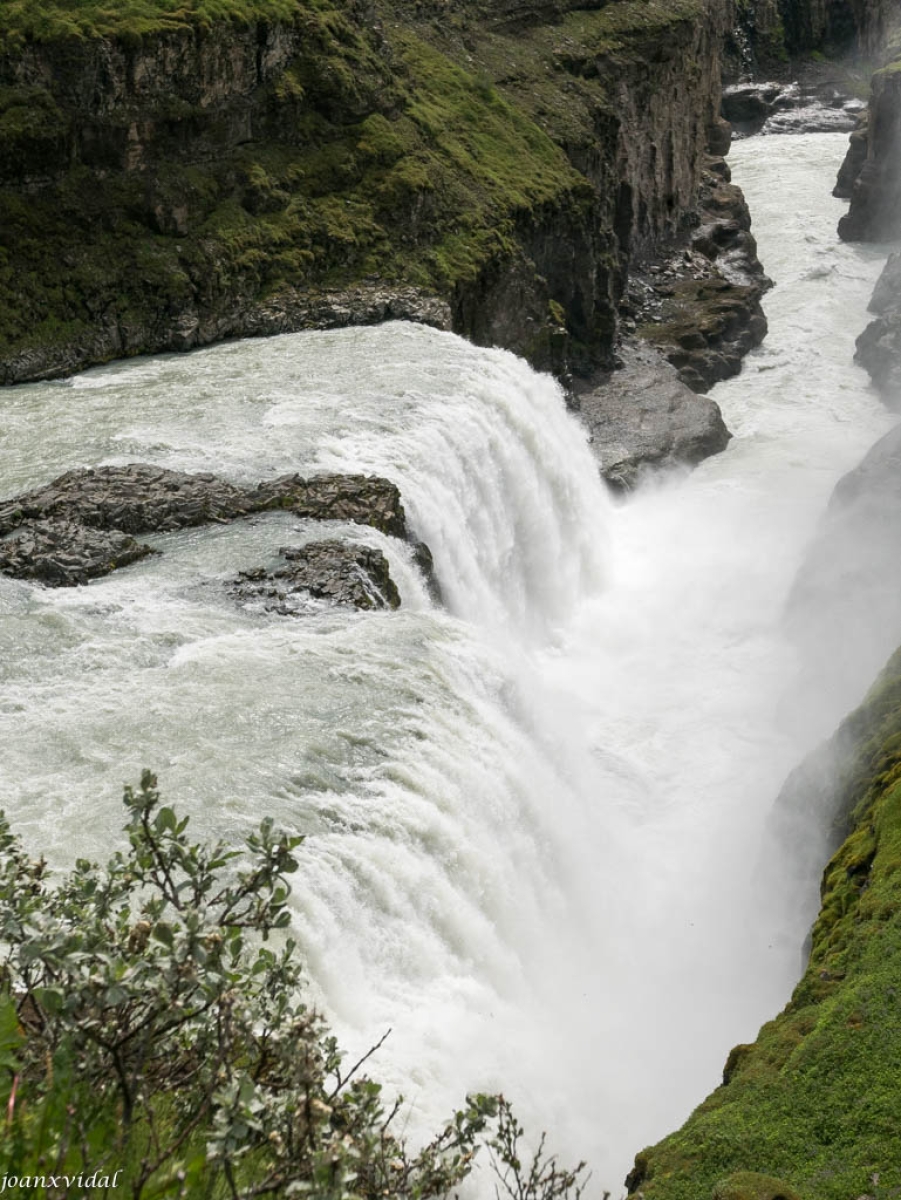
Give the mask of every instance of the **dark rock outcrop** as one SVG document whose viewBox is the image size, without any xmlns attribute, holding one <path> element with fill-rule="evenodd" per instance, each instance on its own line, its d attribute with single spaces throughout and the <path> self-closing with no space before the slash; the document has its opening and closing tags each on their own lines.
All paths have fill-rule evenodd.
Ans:
<svg viewBox="0 0 901 1200">
<path fill-rule="evenodd" d="M 398 487 L 379 476 L 327 475 L 307 479 L 290 474 L 245 490 L 207 473 L 192 475 L 144 464 L 71 470 L 48 485 L 0 504 L 0 557 L 0 571 L 21 578 L 34 578 L 53 586 L 73 585 L 100 576 L 150 553 L 150 548 L 134 542 L 134 534 L 162 533 L 209 523 L 229 521 L 255 513 L 282 509 L 304 518 L 347 521 L 369 526 L 402 539 L 408 535 Z"/>
<path fill-rule="evenodd" d="M 305 479 L 297 475 L 284 476 L 249 489 L 237 487 L 209 473 L 189 474 L 140 463 L 71 470 L 47 485 L 0 504 L 0 534 L 10 531 L 25 520 L 65 520 L 100 529 L 116 529 L 134 534 L 169 531 L 208 523 L 228 520 L 271 509 L 283 509 L 304 517 L 343 520 L 366 524 L 397 537 L 406 537 L 405 517 L 397 486 L 375 476 L 325 475 Z"/>
<path fill-rule="evenodd" d="M 675 368 L 656 352 L 643 345 L 622 347 L 623 367 L 611 373 L 602 385 L 578 393 L 579 412 L 591 435 L 592 447 L 599 461 L 602 475 L 615 489 L 633 488 L 645 469 L 694 464 L 726 448 L 730 435 L 717 404 L 706 396 L 697 394 L 680 381 Z"/>
<path fill-rule="evenodd" d="M 836 179 L 833 195 L 838 198 L 847 199 L 851 197 L 854 185 L 867 159 L 869 131 L 869 110 L 864 110 L 859 116 L 855 127 L 849 139 L 849 145 Z"/>
<path fill-rule="evenodd" d="M 839 220 L 838 233 L 846 241 L 887 241 L 901 236 L 901 59 L 876 72 L 873 78 L 868 120 L 866 128 L 866 156 L 851 188 L 849 212 Z M 854 153 L 860 158 L 859 146 Z"/>
<path fill-rule="evenodd" d="M 665 265 L 637 275 L 636 285 L 645 289 L 636 324 L 638 334 L 661 351 L 678 370 L 680 379 L 695 392 L 704 393 L 715 383 L 739 373 L 744 355 L 763 340 L 767 327 L 760 300 L 770 284 L 759 261 L 749 213 L 741 191 L 731 183 L 727 165 L 720 159 L 708 160 L 699 206 L 699 224 L 690 236 L 687 248 L 679 250 Z"/>
<path fill-rule="evenodd" d="M 299 548 L 284 548 L 279 552 L 285 564 L 273 570 L 262 568 L 242 572 L 230 590 L 241 602 L 283 615 L 301 615 L 311 610 L 310 599 L 361 609 L 398 608 L 400 603 L 399 593 L 390 575 L 388 562 L 380 549 L 333 540 L 307 543 Z"/>
<path fill-rule="evenodd" d="M 896 253 L 889 258 L 877 283 L 869 307 L 877 316 L 857 338 L 855 359 L 866 369 L 886 402 L 892 407 L 901 407 L 901 254 Z"/>
<path fill-rule="evenodd" d="M 757 82 L 734 85 L 723 90 L 722 115 L 731 122 L 737 135 L 746 136 L 760 132 L 768 134 L 812 132 L 839 132 L 854 129 L 865 106 L 861 100 L 843 94 L 833 86 L 819 83 L 803 85 L 796 81 L 787 83 L 777 82 Z"/>
<path fill-rule="evenodd" d="M 137 561 L 153 552 L 149 546 L 139 543 L 130 534 L 114 529 L 94 529 L 65 519 L 25 521 L 9 536 L 0 540 L 0 572 L 15 578 L 38 581 L 49 586 L 62 587 L 79 585 Z"/>
</svg>

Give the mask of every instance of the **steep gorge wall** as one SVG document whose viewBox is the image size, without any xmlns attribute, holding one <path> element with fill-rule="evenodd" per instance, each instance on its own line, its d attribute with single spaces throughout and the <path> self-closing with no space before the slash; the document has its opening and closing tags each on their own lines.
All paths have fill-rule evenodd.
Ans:
<svg viewBox="0 0 901 1200">
<path fill-rule="evenodd" d="M 310 5 L 298 0 L 293 21 L 168 28 L 146 34 L 25 41 L 0 53 L 0 382 L 10 382 L 68 372 L 89 362 L 142 351 L 183 348 L 238 334 L 412 316 L 524 353 L 539 366 L 587 371 L 611 351 L 617 303 L 631 256 L 650 254 L 690 220 L 710 138 L 723 140 L 717 121 L 721 41 L 731 18 L 727 0 L 621 1 L 603 6 L 561 0 L 493 0 L 488 4 L 383 6 L 362 0 Z"/>
<path fill-rule="evenodd" d="M 888 30 L 897 7 L 893 0 L 738 0 L 736 7 L 736 26 L 729 44 L 729 55 L 733 73 L 783 73 L 795 59 L 803 59 L 812 52 L 823 53 L 831 57 L 849 56 L 857 60 L 874 60 L 885 44 Z"/>
</svg>

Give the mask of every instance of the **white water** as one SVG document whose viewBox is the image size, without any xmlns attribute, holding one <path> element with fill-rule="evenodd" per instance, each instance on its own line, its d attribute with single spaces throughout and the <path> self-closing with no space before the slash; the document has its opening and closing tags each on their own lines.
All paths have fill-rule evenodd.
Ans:
<svg viewBox="0 0 901 1200">
<path fill-rule="evenodd" d="M 751 204 L 762 258 L 779 285 L 767 302 L 772 333 L 738 379 L 716 390 L 735 438 L 726 453 L 615 506 L 600 486 L 588 448 L 554 385 L 510 356 L 409 325 L 278 338 L 104 368 L 66 383 L 15 388 L 0 398 L 0 496 L 46 481 L 70 466 L 145 460 L 245 481 L 316 467 L 382 472 L 400 483 L 413 529 L 432 547 L 448 609 L 432 606 L 405 548 L 371 531 L 342 526 L 341 533 L 384 547 L 405 601 L 397 614 L 322 614 L 298 622 L 236 610 L 222 584 L 241 568 L 269 561 L 281 544 L 321 535 L 321 528 L 283 515 L 156 539 L 164 554 L 87 588 L 53 592 L 0 578 L 0 800 L 30 841 L 59 863 L 108 850 L 121 823 L 120 784 L 152 765 L 166 794 L 206 832 L 235 836 L 265 814 L 309 835 L 296 885 L 297 924 L 315 991 L 347 1046 L 358 1052 L 394 1028 L 371 1068 L 408 1097 L 410 1130 L 433 1127 L 468 1089 L 504 1089 L 525 1121 L 569 1157 L 589 1158 L 597 1185 L 616 1190 L 637 1149 L 677 1125 L 716 1082 L 727 1052 L 783 1004 L 797 969 L 800 936 L 777 910 L 768 927 L 752 880 L 767 810 L 789 768 L 859 695 L 808 696 L 799 690 L 797 653 L 782 631 L 782 604 L 833 485 L 891 422 L 850 360 L 880 262 L 878 251 L 840 245 L 833 232 L 842 207 L 828 195 L 845 140 L 841 135 L 745 141 L 734 166 Z M 786 719 L 804 698 L 805 722 Z"/>
</svg>

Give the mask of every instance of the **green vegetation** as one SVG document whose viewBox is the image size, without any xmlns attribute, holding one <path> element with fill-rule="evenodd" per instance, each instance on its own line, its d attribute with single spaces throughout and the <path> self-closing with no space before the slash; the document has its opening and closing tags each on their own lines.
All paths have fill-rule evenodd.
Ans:
<svg viewBox="0 0 901 1200">
<path fill-rule="evenodd" d="M 305 291 L 337 288 L 368 279 L 417 285 L 448 296 L 496 261 L 516 253 L 518 233 L 547 205 L 556 205 L 578 222 L 594 203 L 594 192 L 548 135 L 475 71 L 468 72 L 405 25 L 383 30 L 357 21 L 328 0 L 278 1 L 293 13 L 296 47 L 289 66 L 250 98 L 237 85 L 234 102 L 207 107 L 175 99 L 168 91 L 143 113 L 149 142 L 137 151 L 139 166 L 127 169 L 135 112 L 114 113 L 100 123 L 73 108 L 69 99 L 40 87 L 0 90 L 0 145 L 8 174 L 44 180 L 39 188 L 0 187 L 0 354 L 5 358 L 47 347 L 87 346 L 93 360 L 164 346 L 179 315 L 196 312 L 225 327 L 247 308 Z M 230 115 L 252 104 L 265 135 L 194 162 L 183 161 L 180 128 L 215 146 Z M 118 166 L 101 174 L 88 165 L 71 167 L 72 145 L 86 124 Z M 278 9 L 275 0 L 253 7 L 228 6 L 233 15 Z M 213 9 L 200 3 L 193 9 L 170 9 L 199 20 Z M 203 40 L 189 54 L 204 54 Z"/>
<path fill-rule="evenodd" d="M 349 1068 L 321 1020 L 299 997 L 301 974 L 296 949 L 285 933 L 290 922 L 287 876 L 296 869 L 299 839 L 276 834 L 267 820 L 247 842 L 243 855 L 222 845 L 193 845 L 173 810 L 161 805 L 153 776 L 145 772 L 139 790 L 125 789 L 129 848 L 102 868 L 83 860 L 53 888 L 44 861 L 32 861 L 0 817 L 0 1042 L 0 1178 L 12 1177 L 50 1200 L 93 1195 L 91 1180 L 116 1180 L 117 1193 L 134 1199 L 245 1200 L 261 1196 L 340 1200 L 418 1200 L 446 1196 L 468 1175 L 481 1151 L 502 1195 L 515 1200 L 578 1200 L 582 1167 L 565 1171 L 540 1147 L 527 1162 L 520 1127 L 503 1096 L 473 1096 L 427 1146 L 413 1153 L 392 1129 L 401 1101 L 386 1111 L 379 1085 L 360 1073 L 366 1057 Z"/>
<path fill-rule="evenodd" d="M 841 1200 L 862 1196 L 880 1200 L 901 1197 L 901 1127 L 897 1118 L 901 1084 L 901 655 L 898 651 L 863 704 L 842 726 L 834 743 L 845 751 L 837 791 L 846 838 L 824 872 L 821 913 L 814 927 L 809 965 L 786 1010 L 762 1029 L 755 1045 L 735 1047 L 726 1066 L 725 1082 L 697 1110 L 681 1130 L 641 1155 L 635 1186 L 650 1200 L 777 1200 L 778 1196 L 808 1200 Z"/>
<path fill-rule="evenodd" d="M 246 24 L 258 20 L 292 20 L 298 9 L 298 0 L 119 0 L 114 4 L 106 0 L 5 0 L 0 12 L 0 47 L 15 47 L 27 39 L 46 41 L 68 38 L 120 37 L 139 37 L 163 31 L 189 27 L 210 28 L 217 20 Z"/>
</svg>

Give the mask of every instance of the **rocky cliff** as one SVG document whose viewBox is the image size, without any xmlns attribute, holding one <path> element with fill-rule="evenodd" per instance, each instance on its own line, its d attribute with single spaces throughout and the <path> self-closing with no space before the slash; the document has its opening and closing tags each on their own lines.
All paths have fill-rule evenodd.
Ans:
<svg viewBox="0 0 901 1200">
<path fill-rule="evenodd" d="M 761 71 L 780 73 L 793 61 L 815 52 L 834 57 L 850 56 L 870 61 L 882 50 L 896 9 L 893 0 L 752 0 L 735 6 L 735 22 L 727 44 L 730 73 L 737 75 Z"/>
<path fill-rule="evenodd" d="M 720 46 L 730 21 L 728 0 L 620 0 L 605 6 L 561 0 L 386 4 L 376 0 L 256 0 L 240 20 L 203 23 L 197 2 L 154 24 L 124 28 L 107 9 L 100 27 L 10 26 L 13 16 L 0 17 L 0 382 L 46 377 L 116 356 L 203 344 L 224 337 L 410 316 L 454 329 L 479 342 L 510 346 L 544 368 L 588 370 L 609 355 L 628 263 L 662 246 L 691 220 L 710 138 L 719 139 Z"/>
<path fill-rule="evenodd" d="M 654 1200 L 887 1200 L 901 1191 L 901 1159 L 897 1115 L 901 1078 L 901 667 L 901 651 L 894 656 L 862 706 L 845 721 L 830 744 L 790 780 L 779 805 L 798 821 L 831 820 L 839 845 L 823 874 L 820 908 L 806 970 L 783 1013 L 762 1028 L 755 1044 L 734 1047 L 725 1065 L 722 1085 L 702 1103 L 681 1130 L 638 1156 L 629 1180 L 631 1194 Z"/>
<path fill-rule="evenodd" d="M 864 137 L 864 146 L 858 148 L 855 156 L 853 142 L 847 161 L 857 159 L 859 167 L 850 189 L 850 205 L 848 213 L 839 221 L 839 236 L 848 241 L 888 241 L 901 236 L 901 55 L 874 74 Z M 853 167 L 847 167 L 848 173 L 853 173 Z"/>
</svg>

